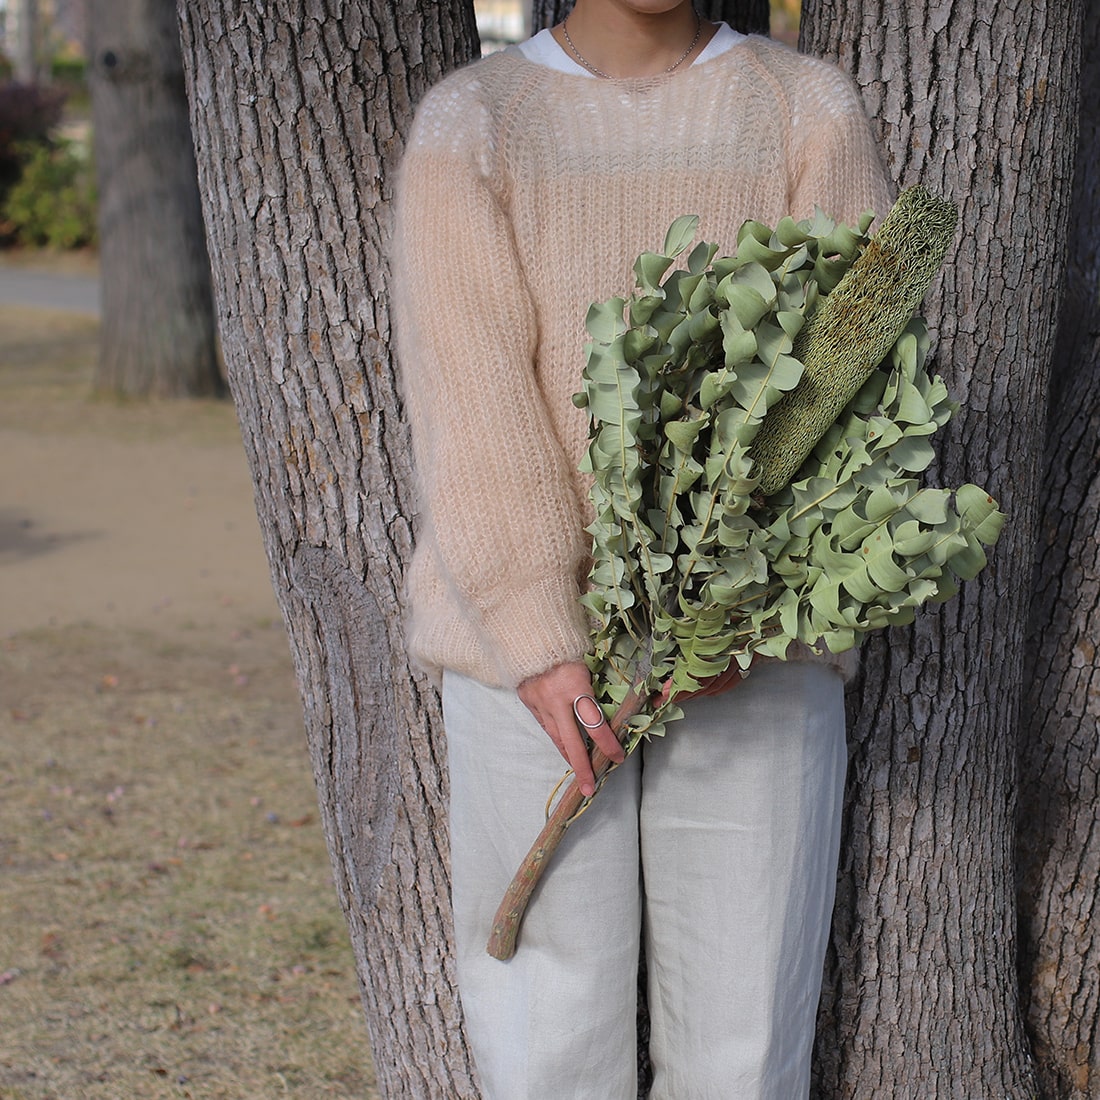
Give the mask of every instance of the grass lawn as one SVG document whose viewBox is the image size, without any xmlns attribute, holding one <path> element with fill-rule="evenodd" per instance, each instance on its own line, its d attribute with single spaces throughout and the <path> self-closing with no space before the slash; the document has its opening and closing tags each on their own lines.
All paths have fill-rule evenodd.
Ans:
<svg viewBox="0 0 1100 1100">
<path fill-rule="evenodd" d="M 172 1097 L 249 1100 L 283 1097 L 377 1098 L 354 969 L 318 820 L 296 690 L 281 622 L 243 607 L 230 609 L 235 621 L 107 623 L 93 619 L 5 633 L 0 588 L 0 1100 L 155 1100 Z M 26 310 L 0 310 L 0 432 L 8 474 L 18 476 L 20 440 L 62 439 L 83 431 L 90 463 L 99 437 L 137 441 L 173 436 L 173 454 L 190 439 L 197 448 L 234 438 L 232 409 L 210 403 L 148 406 L 89 401 L 95 322 Z M 79 544 L 35 550 L 60 571 L 79 567 Z M 0 584 L 21 543 L 0 525 Z"/>
</svg>

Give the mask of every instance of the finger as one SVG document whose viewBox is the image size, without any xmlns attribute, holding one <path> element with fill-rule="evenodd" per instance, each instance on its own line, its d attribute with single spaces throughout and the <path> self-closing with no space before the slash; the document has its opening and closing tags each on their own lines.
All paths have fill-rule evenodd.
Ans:
<svg viewBox="0 0 1100 1100">
<path fill-rule="evenodd" d="M 606 720 L 599 729 L 589 731 L 593 741 L 602 751 L 608 759 L 617 764 L 622 764 L 626 757 L 625 751 L 621 743 Z"/>
<path fill-rule="evenodd" d="M 588 751 L 579 732 L 575 730 L 562 736 L 562 744 L 565 756 L 573 770 L 576 782 L 582 793 L 588 798 L 595 793 L 595 779 Z"/>
<path fill-rule="evenodd" d="M 568 763 L 570 762 L 568 753 L 562 737 L 553 721 L 539 712 L 532 711 L 541 727 L 563 759 Z"/>
<path fill-rule="evenodd" d="M 607 722 L 601 709 L 591 695 L 578 696 L 573 706 L 574 716 L 580 723 L 584 731 L 611 761 L 622 763 L 625 759 L 625 753 L 618 739 Z"/>
<path fill-rule="evenodd" d="M 556 721 L 550 712 L 540 712 L 536 714 L 537 719 L 557 750 L 573 771 L 577 784 L 586 798 L 595 792 L 595 780 L 588 751 L 583 738 L 576 726 L 575 718 L 570 707 L 567 718 Z"/>
</svg>

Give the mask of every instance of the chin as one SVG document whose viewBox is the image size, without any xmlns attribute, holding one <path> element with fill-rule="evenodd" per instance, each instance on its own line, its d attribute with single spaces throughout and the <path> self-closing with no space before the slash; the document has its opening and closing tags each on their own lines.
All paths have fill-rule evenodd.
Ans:
<svg viewBox="0 0 1100 1100">
<path fill-rule="evenodd" d="M 624 9 L 643 15 L 657 15 L 666 14 L 683 7 L 691 9 L 692 5 L 691 0 L 611 0 L 615 5 Z"/>
</svg>

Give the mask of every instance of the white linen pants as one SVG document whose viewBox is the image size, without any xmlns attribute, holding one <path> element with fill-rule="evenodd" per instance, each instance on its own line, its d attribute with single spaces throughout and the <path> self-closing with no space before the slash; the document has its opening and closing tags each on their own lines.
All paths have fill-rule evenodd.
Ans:
<svg viewBox="0 0 1100 1100">
<path fill-rule="evenodd" d="M 543 824 L 545 800 L 567 765 L 513 691 L 495 689 L 447 672 L 442 688 L 451 782 L 452 875 L 459 990 L 485 1100 L 636 1100 L 636 984 L 640 934 L 646 935 L 654 1100 L 795 1100 L 806 1096 L 823 960 L 833 903 L 846 753 L 841 678 L 821 664 L 766 662 L 727 695 L 687 701 L 684 716 L 612 773 L 588 810 L 570 827 L 526 913 L 515 958 L 500 963 L 485 952 L 494 913 L 513 874 Z"/>
</svg>

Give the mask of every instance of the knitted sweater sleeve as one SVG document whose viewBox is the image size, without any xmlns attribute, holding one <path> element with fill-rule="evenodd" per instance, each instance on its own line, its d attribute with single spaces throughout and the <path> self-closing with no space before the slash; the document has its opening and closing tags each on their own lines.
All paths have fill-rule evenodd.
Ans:
<svg viewBox="0 0 1100 1100">
<path fill-rule="evenodd" d="M 791 106 L 791 156 L 792 172 L 790 210 L 795 218 L 812 217 L 815 204 L 838 220 L 854 225 L 864 211 L 872 209 L 881 220 L 892 204 L 892 189 L 882 168 L 874 135 L 853 81 L 834 65 L 804 57 L 802 78 L 797 82 Z"/>
<path fill-rule="evenodd" d="M 458 604 L 500 683 L 512 686 L 557 664 L 582 657 L 587 648 L 587 628 L 577 600 L 588 554 L 570 462 L 551 427 L 535 371 L 537 317 L 514 246 L 500 174 L 496 171 L 490 117 L 466 83 L 456 94 L 446 82 L 431 92 L 420 108 L 402 167 L 397 211 L 394 302 L 406 405 L 411 427 L 421 509 L 418 551 L 433 554 L 452 601 Z"/>
</svg>

